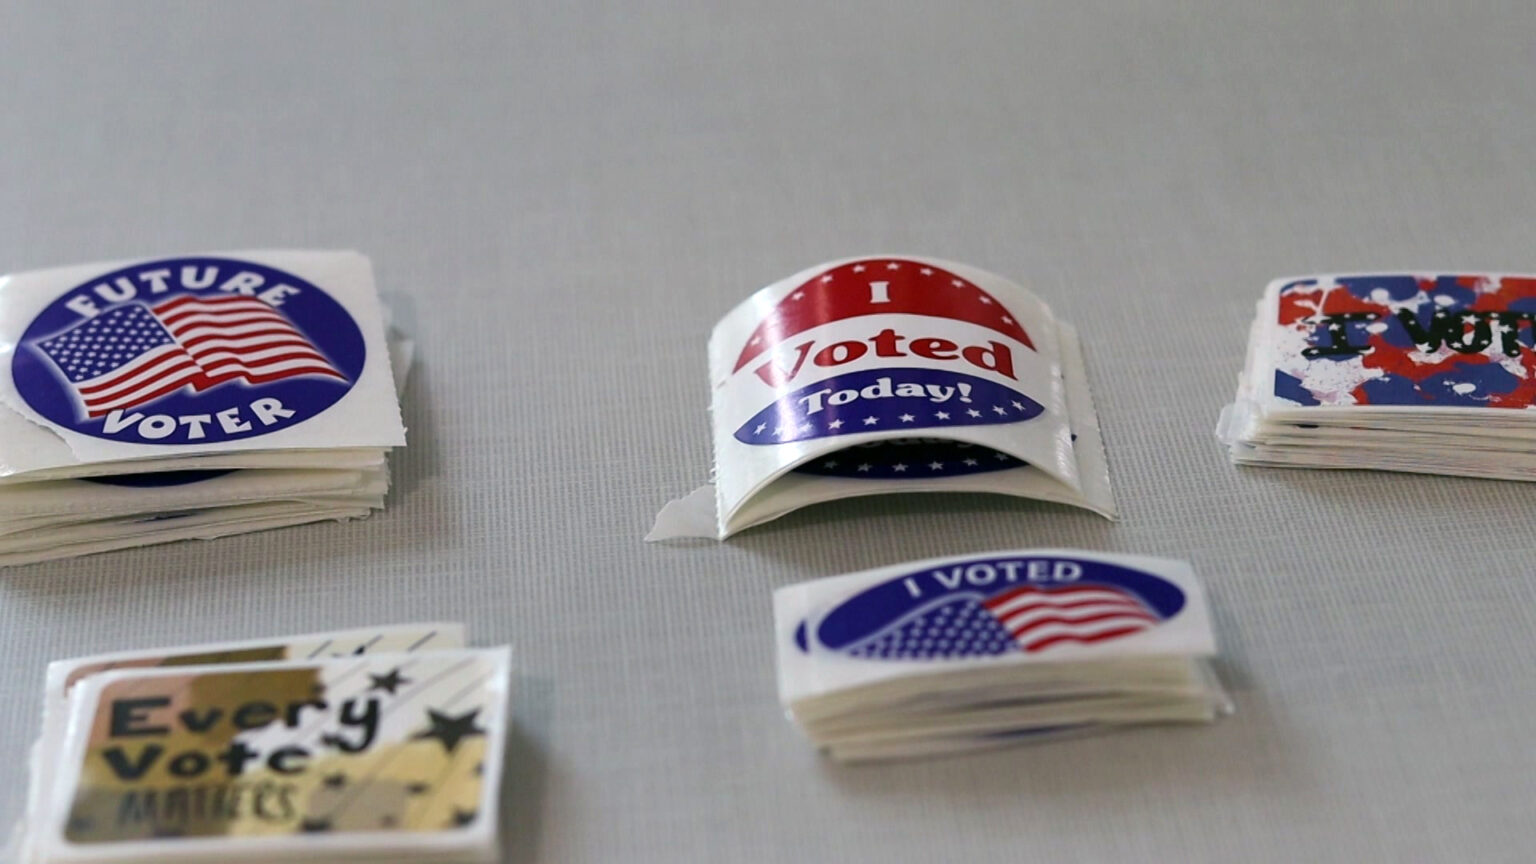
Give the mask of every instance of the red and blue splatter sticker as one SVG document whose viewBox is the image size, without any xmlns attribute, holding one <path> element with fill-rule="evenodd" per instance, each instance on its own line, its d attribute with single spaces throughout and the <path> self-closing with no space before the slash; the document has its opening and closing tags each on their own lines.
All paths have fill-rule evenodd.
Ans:
<svg viewBox="0 0 1536 864">
<path fill-rule="evenodd" d="M 1295 405 L 1528 408 L 1536 401 L 1536 276 L 1488 274 L 1401 274 L 1320 276 L 1278 281 L 1272 285 L 1268 305 L 1274 325 L 1265 334 L 1274 397 Z"/>
</svg>

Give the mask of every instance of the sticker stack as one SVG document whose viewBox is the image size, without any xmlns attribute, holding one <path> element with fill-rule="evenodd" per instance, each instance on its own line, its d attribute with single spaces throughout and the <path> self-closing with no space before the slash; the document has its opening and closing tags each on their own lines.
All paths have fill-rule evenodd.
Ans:
<svg viewBox="0 0 1536 864">
<path fill-rule="evenodd" d="M 281 251 L 216 254 L 70 267 L 0 276 L 0 564 L 23 563 L 180 539 L 207 538 L 321 520 L 361 517 L 382 506 L 388 483 L 386 453 L 405 442 L 391 357 L 408 362 L 408 345 L 390 343 L 368 260 L 352 252 Z"/>
<path fill-rule="evenodd" d="M 1235 403 L 1223 412 L 1218 432 L 1235 462 L 1260 465 L 1369 469 L 1536 481 L 1536 277 L 1488 273 L 1434 274 L 1393 273 L 1382 275 L 1322 275 L 1272 281 L 1259 304 Z"/>
<path fill-rule="evenodd" d="M 507 723 L 511 657 L 506 649 L 465 650 L 458 625 L 409 625 L 270 640 L 124 653 L 53 663 L 48 670 L 42 735 L 34 748 L 26 818 L 13 837 L 9 860 L 30 864 L 73 862 L 278 862 L 375 861 L 490 862 L 498 860 L 497 814 Z"/>
<path fill-rule="evenodd" d="M 1136 724 L 1210 722 L 1232 708 L 1208 663 L 1216 649 L 1204 594 L 1188 564 L 1170 560 L 1058 550 L 992 553 L 917 562 L 779 588 L 774 597 L 780 697 L 791 717 L 813 741 L 841 761 L 866 761 L 967 752 Z"/>
<path fill-rule="evenodd" d="M 1115 505 L 1077 333 L 1032 292 L 999 276 L 964 264 L 904 255 L 847 259 L 812 267 L 755 293 L 716 324 L 709 346 L 715 483 L 665 507 L 648 539 L 707 537 L 720 539 L 811 504 L 863 495 L 903 492 L 993 492 L 1062 503 L 1113 516 Z"/>
</svg>

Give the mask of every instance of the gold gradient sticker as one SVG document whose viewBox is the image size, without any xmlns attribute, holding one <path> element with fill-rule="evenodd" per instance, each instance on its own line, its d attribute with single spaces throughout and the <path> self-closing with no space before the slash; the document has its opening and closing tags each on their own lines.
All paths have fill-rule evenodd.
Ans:
<svg viewBox="0 0 1536 864">
<path fill-rule="evenodd" d="M 509 653 L 501 649 L 374 655 L 292 662 L 112 671 L 87 680 L 77 696 L 65 758 L 79 773 L 62 785 L 58 806 L 68 812 L 60 833 L 69 844 L 90 845 L 138 841 L 250 840 L 317 835 L 373 835 L 387 849 L 404 833 L 475 832 L 486 819 L 493 825 L 503 743 L 509 672 Z"/>
</svg>

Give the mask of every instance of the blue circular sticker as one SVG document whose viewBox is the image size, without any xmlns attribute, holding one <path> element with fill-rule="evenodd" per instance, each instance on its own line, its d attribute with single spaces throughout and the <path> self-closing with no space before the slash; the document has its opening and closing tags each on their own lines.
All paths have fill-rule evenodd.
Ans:
<svg viewBox="0 0 1536 864">
<path fill-rule="evenodd" d="M 348 393 L 363 371 L 366 351 L 362 333 L 345 308 L 317 286 L 288 272 L 253 262 L 200 256 L 148 262 L 107 273 L 63 293 L 31 322 L 14 354 L 11 373 L 20 396 L 39 414 L 59 426 L 93 437 L 138 444 L 210 444 L 252 438 L 294 426 L 328 409 Z"/>
</svg>

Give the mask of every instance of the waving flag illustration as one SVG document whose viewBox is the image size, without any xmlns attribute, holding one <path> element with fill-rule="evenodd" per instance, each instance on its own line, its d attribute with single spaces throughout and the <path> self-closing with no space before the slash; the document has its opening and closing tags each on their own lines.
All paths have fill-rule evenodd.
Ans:
<svg viewBox="0 0 1536 864">
<path fill-rule="evenodd" d="M 186 295 L 152 306 L 140 303 L 124 304 L 37 343 L 37 347 L 58 367 L 77 394 L 89 418 L 145 404 L 188 386 L 199 392 L 236 380 L 257 384 L 313 374 L 347 380 L 282 313 L 256 298 L 237 296 L 208 298 Z"/>
<path fill-rule="evenodd" d="M 1092 585 L 1050 588 L 1029 585 L 983 600 L 971 595 L 952 598 L 904 619 L 866 641 L 848 649 L 849 654 L 862 657 L 928 659 L 955 656 L 993 655 L 1018 650 L 1037 653 L 1065 643 L 1092 644 L 1139 633 L 1154 626 L 1162 619 L 1128 591 L 1116 586 Z"/>
<path fill-rule="evenodd" d="M 1134 596 L 1121 587 L 1108 585 L 1089 585 L 1049 588 L 1027 585 L 986 600 L 982 604 L 988 613 L 1004 627 L 1021 648 L 1031 652 L 1045 650 L 1064 641 L 1090 644 L 1137 633 L 1155 626 L 1160 619 Z"/>
</svg>

